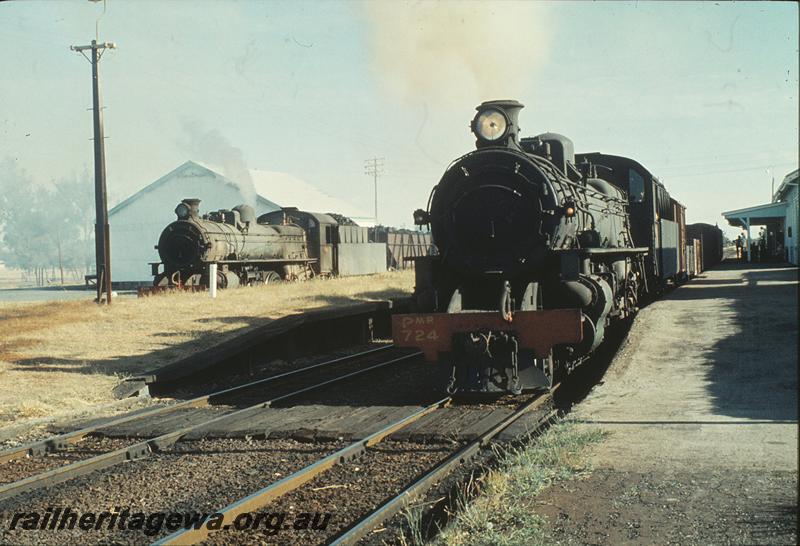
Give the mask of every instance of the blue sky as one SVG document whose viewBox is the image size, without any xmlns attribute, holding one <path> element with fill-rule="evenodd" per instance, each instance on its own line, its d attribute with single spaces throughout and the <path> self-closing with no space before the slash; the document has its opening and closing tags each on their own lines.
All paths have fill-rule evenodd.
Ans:
<svg viewBox="0 0 800 546">
<path fill-rule="evenodd" d="M 380 181 L 380 220 L 397 225 L 410 223 L 410 212 L 422 205 L 448 163 L 474 146 L 467 126 L 479 101 L 513 97 L 526 104 L 520 119 L 524 134 L 557 131 L 573 139 L 577 151 L 599 151 L 634 157 L 662 179 L 674 197 L 686 205 L 689 221 L 722 222 L 719 212 L 769 201 L 771 167 L 778 183 L 798 162 L 798 13 L 795 3 L 503 2 L 280 2 L 140 1 L 108 0 L 106 13 L 100 20 L 100 39 L 116 42 L 119 48 L 106 54 L 101 65 L 107 140 L 108 185 L 111 198 L 122 199 L 190 158 L 215 163 L 215 155 L 235 152 L 251 167 L 292 173 L 371 212 L 372 182 L 362 171 L 365 158 L 386 157 L 386 173 Z M 68 46 L 89 43 L 104 5 L 80 0 L 0 3 L 0 47 L 4 53 L 0 75 L 0 158 L 12 157 L 41 184 L 92 167 L 90 65 Z"/>
</svg>

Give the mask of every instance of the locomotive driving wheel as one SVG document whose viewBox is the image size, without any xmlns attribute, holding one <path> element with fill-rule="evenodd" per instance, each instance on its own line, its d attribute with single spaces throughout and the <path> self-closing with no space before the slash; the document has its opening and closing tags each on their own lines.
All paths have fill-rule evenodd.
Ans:
<svg viewBox="0 0 800 546">
<path fill-rule="evenodd" d="M 281 276 L 277 272 L 269 270 L 271 271 L 266 271 L 264 275 L 263 284 L 267 285 L 282 282 Z"/>
</svg>

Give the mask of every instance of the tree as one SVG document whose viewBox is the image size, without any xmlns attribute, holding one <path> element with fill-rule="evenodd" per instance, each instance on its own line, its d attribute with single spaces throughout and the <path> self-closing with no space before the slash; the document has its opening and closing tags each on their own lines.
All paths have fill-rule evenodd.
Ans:
<svg viewBox="0 0 800 546">
<path fill-rule="evenodd" d="M 9 266 L 28 270 L 57 267 L 71 269 L 78 273 L 86 271 L 93 260 L 93 185 L 86 169 L 81 176 L 63 178 L 48 185 L 38 184 L 11 159 L 7 158 L 0 165 L 0 258 Z"/>
</svg>

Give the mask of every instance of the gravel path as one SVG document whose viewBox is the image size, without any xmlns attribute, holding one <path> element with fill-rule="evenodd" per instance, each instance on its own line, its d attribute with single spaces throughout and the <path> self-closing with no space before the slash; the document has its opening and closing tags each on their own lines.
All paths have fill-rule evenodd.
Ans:
<svg viewBox="0 0 800 546">
<path fill-rule="evenodd" d="M 605 430 L 609 436 L 591 449 L 589 461 L 596 471 L 587 481 L 570 482 L 541 498 L 553 506 L 543 506 L 541 512 L 551 517 L 552 535 L 562 544 L 674 543 L 679 544 L 795 544 L 796 538 L 798 428 L 797 423 L 797 269 L 771 264 L 724 263 L 640 311 L 625 345 L 600 386 L 580 405 L 574 415 L 585 421 L 584 427 Z"/>
<path fill-rule="evenodd" d="M 685 471 L 676 473 L 654 472 L 625 473 L 604 469 L 594 471 L 588 479 L 556 485 L 537 497 L 536 512 L 549 518 L 549 543 L 556 545 L 601 544 L 685 544 L 792 545 L 797 543 L 796 493 L 797 475 L 791 472 L 770 472 L 727 474 Z"/>
</svg>

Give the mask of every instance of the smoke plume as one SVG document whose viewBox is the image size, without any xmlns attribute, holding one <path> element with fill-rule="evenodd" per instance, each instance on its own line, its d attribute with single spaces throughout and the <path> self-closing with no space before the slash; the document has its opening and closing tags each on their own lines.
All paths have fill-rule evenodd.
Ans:
<svg viewBox="0 0 800 546">
<path fill-rule="evenodd" d="M 409 98 L 420 98 L 446 105 L 456 99 L 483 100 L 501 98 L 522 98 L 535 70 L 545 58 L 548 40 L 544 20 L 544 7 L 534 2 L 506 2 L 486 1 L 462 2 L 450 1 L 411 2 L 368 2 L 364 8 L 370 25 L 373 63 L 385 91 Z"/>
<path fill-rule="evenodd" d="M 223 170 L 222 174 L 238 186 L 247 205 L 255 206 L 257 194 L 255 187 L 245 161 L 242 150 L 232 145 L 228 139 L 217 129 L 206 129 L 198 121 L 184 121 L 183 126 L 185 138 L 181 145 L 190 154 L 192 158 L 204 163 L 219 167 Z"/>
</svg>

